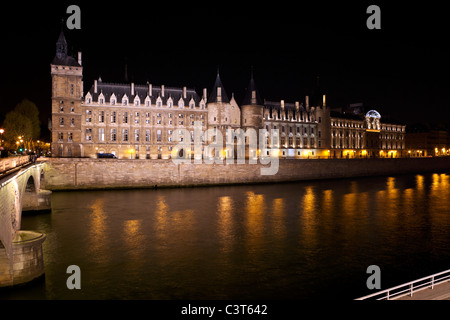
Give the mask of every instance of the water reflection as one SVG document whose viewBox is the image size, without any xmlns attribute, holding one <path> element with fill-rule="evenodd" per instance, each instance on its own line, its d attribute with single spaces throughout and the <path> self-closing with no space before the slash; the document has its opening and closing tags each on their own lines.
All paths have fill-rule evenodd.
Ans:
<svg viewBox="0 0 450 320">
<path fill-rule="evenodd" d="M 272 201 L 272 207 L 271 211 L 272 217 L 270 224 L 272 227 L 272 234 L 275 241 L 281 241 L 285 238 L 286 234 L 286 228 L 285 224 L 286 214 L 286 200 L 282 198 L 277 198 Z"/>
<path fill-rule="evenodd" d="M 305 194 L 303 195 L 302 200 L 299 205 L 300 213 L 300 228 L 301 232 L 300 235 L 302 244 L 308 247 L 317 247 L 317 218 L 316 197 L 314 192 L 313 187 L 309 186 L 305 190 Z"/>
<path fill-rule="evenodd" d="M 234 209 L 232 200 L 230 196 L 218 197 L 218 206 L 217 210 L 218 218 L 218 233 L 220 241 L 222 245 L 221 250 L 222 253 L 226 254 L 230 252 L 232 248 L 234 240 L 234 236 L 233 213 Z"/>
<path fill-rule="evenodd" d="M 447 269 L 450 264 L 449 248 L 450 208 L 449 174 L 435 174 L 267 185 L 182 189 L 140 190 L 105 192 L 62 192 L 53 194 L 51 221 L 49 216 L 23 216 L 22 224 L 23 229 L 40 230 L 48 235 L 45 252 L 47 297 L 58 299 L 72 298 L 93 299 L 101 298 L 156 299 L 244 299 L 259 298 L 278 299 L 353 298 L 365 294 L 366 269 L 368 265 L 378 264 L 384 272 L 383 285 L 387 287 Z M 80 265 L 88 282 L 84 283 L 82 295 L 65 290 L 65 268 L 72 264 Z M 339 288 L 339 294 L 332 292 L 334 287 Z"/>
<path fill-rule="evenodd" d="M 134 269 L 139 269 L 142 265 L 142 259 L 140 259 L 144 253 L 144 244 L 145 238 L 144 233 L 142 229 L 142 220 L 125 220 L 123 226 L 123 239 L 128 249 L 127 261 L 130 261 L 131 267 Z"/>
<path fill-rule="evenodd" d="M 91 211 L 89 216 L 90 218 L 90 232 L 87 234 L 90 236 L 89 247 L 92 256 L 105 261 L 108 259 L 108 251 L 106 247 L 107 239 L 106 226 L 105 222 L 107 218 L 107 216 L 104 210 L 105 204 L 104 198 L 100 197 L 93 201 L 93 203 L 88 207 Z"/>
<path fill-rule="evenodd" d="M 257 252 L 260 246 L 263 245 L 264 227 L 264 219 L 266 208 L 264 196 L 263 194 L 256 194 L 250 191 L 246 193 L 247 198 L 246 201 L 246 237 L 248 252 L 253 253 Z"/>
</svg>

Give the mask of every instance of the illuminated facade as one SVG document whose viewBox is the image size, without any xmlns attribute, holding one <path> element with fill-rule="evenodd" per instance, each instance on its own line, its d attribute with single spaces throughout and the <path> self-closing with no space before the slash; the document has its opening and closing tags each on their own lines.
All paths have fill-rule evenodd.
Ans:
<svg viewBox="0 0 450 320">
<path fill-rule="evenodd" d="M 83 90 L 83 69 L 80 53 L 77 60 L 67 55 L 67 44 L 62 31 L 56 45 L 56 55 L 51 65 L 52 85 L 52 154 L 56 157 L 96 157 L 100 154 L 112 154 L 120 159 L 168 159 L 172 157 L 191 158 L 195 155 L 190 147 L 177 150 L 179 143 L 194 142 L 194 123 L 201 124 L 201 131 L 222 132 L 224 150 L 209 155 L 223 158 L 236 157 L 237 153 L 233 153 L 225 147 L 228 140 L 226 133 L 227 129 L 247 131 L 264 129 L 268 132 L 278 130 L 278 136 L 266 135 L 267 149 L 261 149 L 260 143 L 253 149 L 246 140 L 245 158 L 256 158 L 261 154 L 274 156 L 268 148 L 278 148 L 277 156 L 290 159 L 325 158 L 398 157 L 403 155 L 405 126 L 382 123 L 380 114 L 373 110 L 364 115 L 356 114 L 349 115 L 332 112 L 326 103 L 326 97 L 318 90 L 310 96 L 306 96 L 303 102 L 267 101 L 261 99 L 252 75 L 244 100 L 238 104 L 233 95 L 229 98 L 218 74 L 215 83 L 208 97 L 208 89 L 203 89 L 202 95 L 187 87 L 178 88 L 149 85 L 104 83 L 99 77 L 85 94 Z M 212 140 L 202 139 L 202 150 Z M 182 129 L 188 130 L 189 136 L 180 136 Z"/>
</svg>

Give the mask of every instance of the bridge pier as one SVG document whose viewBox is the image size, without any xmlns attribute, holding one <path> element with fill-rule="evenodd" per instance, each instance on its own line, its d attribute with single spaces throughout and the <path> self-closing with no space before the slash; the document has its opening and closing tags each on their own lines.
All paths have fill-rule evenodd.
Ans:
<svg viewBox="0 0 450 320">
<path fill-rule="evenodd" d="M 44 265 L 42 244 L 46 238 L 45 234 L 32 231 L 26 231 L 20 230 L 17 234 L 12 243 L 12 259 L 8 258 L 5 248 L 0 241 L 0 287 L 5 287 L 27 283 L 44 275 Z"/>
</svg>

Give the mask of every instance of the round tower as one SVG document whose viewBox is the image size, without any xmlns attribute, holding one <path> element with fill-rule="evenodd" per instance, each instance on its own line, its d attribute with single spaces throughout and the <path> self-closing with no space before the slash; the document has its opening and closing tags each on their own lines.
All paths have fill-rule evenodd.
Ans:
<svg viewBox="0 0 450 320">
<path fill-rule="evenodd" d="M 249 85 L 247 89 L 246 95 L 242 103 L 241 110 L 241 127 L 246 135 L 246 140 L 245 144 L 246 148 L 246 158 L 256 159 L 258 157 L 259 141 L 259 129 L 263 129 L 263 103 L 260 97 L 253 78 L 253 72 L 252 72 L 250 81 Z M 256 141 L 250 141 L 249 130 L 254 130 Z M 257 145 L 249 145 L 253 143 Z"/>
</svg>

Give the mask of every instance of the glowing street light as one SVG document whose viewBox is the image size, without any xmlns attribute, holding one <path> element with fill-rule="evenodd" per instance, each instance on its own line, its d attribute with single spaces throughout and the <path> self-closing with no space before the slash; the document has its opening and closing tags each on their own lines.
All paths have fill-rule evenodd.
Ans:
<svg viewBox="0 0 450 320">
<path fill-rule="evenodd" d="M 5 130 L 4 129 L 0 129 L 0 147 L 2 144 L 2 136 Z"/>
</svg>

